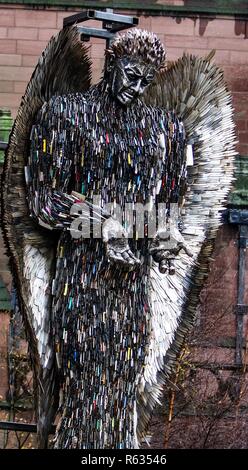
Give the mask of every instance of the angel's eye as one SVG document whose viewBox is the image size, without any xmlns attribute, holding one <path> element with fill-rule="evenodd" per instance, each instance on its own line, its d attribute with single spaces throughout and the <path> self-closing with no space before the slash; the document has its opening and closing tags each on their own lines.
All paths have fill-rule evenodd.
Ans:
<svg viewBox="0 0 248 470">
<path fill-rule="evenodd" d="M 146 78 L 148 84 L 149 84 L 154 80 L 155 76 L 156 75 L 152 72 L 148 72 L 148 73 L 145 78 Z"/>
<path fill-rule="evenodd" d="M 142 80 L 142 84 L 143 86 L 147 86 L 151 83 L 152 79 L 153 78 L 149 78 L 147 77 Z"/>
<path fill-rule="evenodd" d="M 135 80 L 136 79 L 136 75 L 132 72 L 127 72 L 127 77 L 131 80 Z"/>
</svg>

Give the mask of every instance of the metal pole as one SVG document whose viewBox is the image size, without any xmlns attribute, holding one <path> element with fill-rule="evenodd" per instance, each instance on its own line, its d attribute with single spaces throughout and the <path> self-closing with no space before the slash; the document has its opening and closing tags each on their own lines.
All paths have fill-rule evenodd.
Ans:
<svg viewBox="0 0 248 470">
<path fill-rule="evenodd" d="M 239 253 L 238 276 L 238 302 L 236 312 L 236 345 L 235 360 L 237 365 L 242 365 L 243 361 L 242 357 L 243 343 L 243 317 L 246 312 L 246 307 L 244 303 L 245 289 L 245 280 L 246 258 L 246 251 L 248 235 L 248 225 L 240 225 L 239 230 Z"/>
<path fill-rule="evenodd" d="M 24 423 L 7 421 L 0 421 L 0 430 L 4 430 L 17 431 L 33 433 L 37 433 L 37 425 L 35 424 Z M 50 434 L 54 434 L 56 429 L 56 425 L 52 425 L 50 430 Z"/>
</svg>

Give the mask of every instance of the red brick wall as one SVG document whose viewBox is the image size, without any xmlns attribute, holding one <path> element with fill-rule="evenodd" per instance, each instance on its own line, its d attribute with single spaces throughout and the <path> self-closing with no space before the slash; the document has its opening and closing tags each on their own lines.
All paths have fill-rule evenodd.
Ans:
<svg viewBox="0 0 248 470">
<path fill-rule="evenodd" d="M 200 55 L 207 54 L 212 48 L 216 49 L 215 61 L 224 69 L 226 80 L 233 93 L 233 99 L 240 143 L 239 150 L 241 154 L 248 155 L 248 41 L 248 22 L 244 20 L 236 20 L 231 17 L 211 19 L 201 18 L 175 18 L 163 16 L 141 16 L 139 26 L 157 33 L 167 48 L 169 61 L 176 59 L 185 51 Z M 50 37 L 62 27 L 63 18 L 76 10 L 35 9 L 19 6 L 4 5 L 0 6 L 0 107 L 10 109 L 15 116 L 22 95 L 40 54 L 46 45 Z M 90 55 L 93 60 L 93 81 L 95 82 L 99 79 L 103 65 L 104 42 L 98 39 L 92 39 Z M 95 23 L 99 28 L 99 23 Z"/>
</svg>

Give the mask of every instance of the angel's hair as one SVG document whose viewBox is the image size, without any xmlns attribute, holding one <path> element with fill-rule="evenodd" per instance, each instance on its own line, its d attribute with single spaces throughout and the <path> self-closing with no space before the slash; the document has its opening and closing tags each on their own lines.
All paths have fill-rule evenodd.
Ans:
<svg viewBox="0 0 248 470">
<path fill-rule="evenodd" d="M 158 69 L 164 66 L 166 55 L 164 48 L 161 42 L 158 37 L 154 34 L 145 30 L 135 28 L 128 31 L 124 34 L 120 35 L 120 34 L 117 35 L 106 52 L 106 55 L 115 58 L 122 58 L 128 56 L 140 58 L 145 62 L 149 64 L 153 65 Z"/>
</svg>

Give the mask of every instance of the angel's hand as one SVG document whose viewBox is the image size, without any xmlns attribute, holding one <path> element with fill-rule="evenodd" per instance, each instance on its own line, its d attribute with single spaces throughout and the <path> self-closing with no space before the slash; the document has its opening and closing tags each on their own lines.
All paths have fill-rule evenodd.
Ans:
<svg viewBox="0 0 248 470">
<path fill-rule="evenodd" d="M 136 258 L 130 249 L 128 242 L 128 235 L 126 231 L 122 226 L 117 220 L 111 217 L 105 221 L 102 228 L 103 240 L 106 246 L 106 250 L 107 256 L 110 262 L 116 264 L 123 269 L 132 270 L 136 268 L 140 265 L 140 260 Z"/>
<path fill-rule="evenodd" d="M 160 272 L 164 273 L 168 271 L 170 275 L 175 273 L 174 261 L 177 256 L 182 249 L 191 258 L 192 254 L 186 245 L 184 240 L 180 232 L 174 227 L 171 229 L 162 229 L 158 231 L 155 237 L 151 243 L 150 249 L 150 253 L 153 257 L 154 261 L 159 262 L 159 268 Z"/>
</svg>

